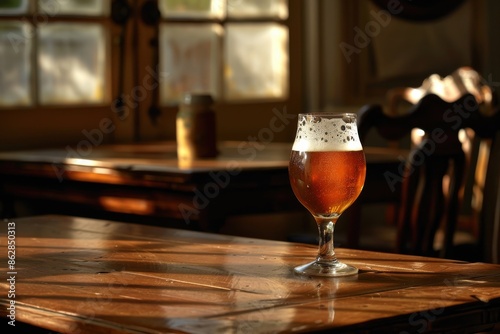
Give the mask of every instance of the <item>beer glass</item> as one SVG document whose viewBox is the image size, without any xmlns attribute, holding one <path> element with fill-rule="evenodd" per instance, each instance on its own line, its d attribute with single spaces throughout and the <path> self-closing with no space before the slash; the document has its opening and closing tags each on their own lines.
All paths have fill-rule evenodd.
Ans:
<svg viewBox="0 0 500 334">
<path fill-rule="evenodd" d="M 357 268 L 341 262 L 336 258 L 334 247 L 334 227 L 341 214 L 355 201 L 362 189 L 365 181 L 366 165 L 364 152 L 357 133 L 356 115 L 349 113 L 338 114 L 334 113 L 319 112 L 299 114 L 297 131 L 292 150 L 288 169 L 291 186 L 296 197 L 301 203 L 313 216 L 317 224 L 319 232 L 319 251 L 315 261 L 293 268 L 296 273 L 305 275 L 334 277 L 352 275 L 358 272 Z"/>
</svg>

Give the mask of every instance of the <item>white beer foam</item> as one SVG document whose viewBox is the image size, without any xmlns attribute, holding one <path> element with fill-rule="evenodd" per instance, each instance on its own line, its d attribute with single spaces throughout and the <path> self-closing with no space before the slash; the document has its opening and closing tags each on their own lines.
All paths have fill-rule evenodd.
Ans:
<svg viewBox="0 0 500 334">
<path fill-rule="evenodd" d="M 344 117 L 322 118 L 320 113 L 313 115 L 299 115 L 297 132 L 292 150 L 297 151 L 359 151 L 363 149 L 357 132 L 356 119 L 354 115 L 345 115 Z"/>
</svg>

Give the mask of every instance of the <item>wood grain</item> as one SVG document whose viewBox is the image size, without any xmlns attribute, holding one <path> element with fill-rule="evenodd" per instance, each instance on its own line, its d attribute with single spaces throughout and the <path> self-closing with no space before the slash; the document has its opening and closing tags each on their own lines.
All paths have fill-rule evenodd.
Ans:
<svg viewBox="0 0 500 334">
<path fill-rule="evenodd" d="M 483 329 L 500 321 L 500 266 L 480 263 L 468 263 L 448 260 L 344 249 L 338 249 L 338 258 L 359 268 L 359 275 L 336 279 L 301 277 L 292 272 L 292 267 L 313 260 L 317 248 L 308 245 L 246 238 L 107 221 L 59 216 L 40 216 L 16 220 L 16 321 L 60 332 L 73 333 L 250 333 L 309 332 L 335 329 L 339 332 L 409 331 L 449 331 L 453 329 Z M 4 280 L 0 285 L 1 314 L 5 317 L 8 286 Z M 6 227 L 2 227 L 1 246 L 6 249 Z M 6 254 L 2 255 L 2 271 L 8 273 Z"/>
</svg>

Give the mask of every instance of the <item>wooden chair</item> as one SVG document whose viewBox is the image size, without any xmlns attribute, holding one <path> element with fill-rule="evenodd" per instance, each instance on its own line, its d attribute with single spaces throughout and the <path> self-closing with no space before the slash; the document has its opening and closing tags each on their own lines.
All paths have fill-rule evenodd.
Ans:
<svg viewBox="0 0 500 334">
<path fill-rule="evenodd" d="M 483 204 L 480 219 L 480 227 L 481 225 L 480 235 L 482 242 L 481 255 L 480 259 L 486 262 L 496 263 L 500 263 L 500 135 L 497 133 L 490 143 L 489 152 L 490 152 L 487 164 L 486 181 L 483 189 Z"/>
<path fill-rule="evenodd" d="M 424 79 L 420 87 L 401 87 L 390 89 L 387 93 L 387 100 L 388 104 L 387 113 L 394 115 L 398 114 L 403 101 L 407 102 L 414 105 L 426 95 L 431 94 L 437 95 L 447 102 L 453 102 L 457 100 L 465 94 L 472 94 L 482 109 L 481 112 L 489 115 L 494 112 L 497 101 L 492 89 L 481 76 L 481 75 L 471 67 L 465 66 L 459 68 L 447 76 L 442 77 L 437 74 L 431 74 L 428 78 Z"/>
<path fill-rule="evenodd" d="M 405 253 L 452 258 L 462 257 L 453 243 L 461 201 L 464 181 L 469 168 L 459 136 L 460 129 L 472 129 L 479 138 L 492 138 L 496 136 L 500 123 L 500 111 L 489 115 L 479 112 L 479 106 L 473 94 L 466 94 L 453 102 L 446 101 L 434 94 L 429 94 L 422 97 L 418 103 L 410 107 L 409 112 L 398 115 L 387 115 L 379 105 L 363 106 L 358 113 L 358 129 L 361 140 L 365 143 L 368 132 L 375 128 L 381 137 L 389 141 L 398 141 L 409 135 L 413 129 L 422 129 L 426 134 L 420 143 L 412 147 L 404 168 L 399 175 L 387 173 L 385 177 L 388 182 L 402 182 L 397 229 L 398 229 L 396 250 L 401 253 Z M 444 236 L 443 242 L 439 250 L 433 249 L 437 229 L 442 229 Z M 476 258 L 478 254 L 476 246 L 473 252 L 467 251 L 467 261 Z M 490 225 L 485 218 L 484 225 Z"/>
</svg>

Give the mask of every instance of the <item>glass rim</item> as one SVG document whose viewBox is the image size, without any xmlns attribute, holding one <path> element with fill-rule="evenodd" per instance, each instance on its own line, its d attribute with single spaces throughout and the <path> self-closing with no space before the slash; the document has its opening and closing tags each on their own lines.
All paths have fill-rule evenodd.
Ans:
<svg viewBox="0 0 500 334">
<path fill-rule="evenodd" d="M 300 113 L 299 112 L 298 117 L 312 116 L 325 116 L 334 118 L 349 117 L 357 117 L 357 114 L 352 112 L 307 112 L 305 113 Z"/>
</svg>

